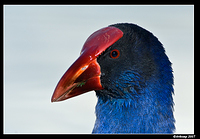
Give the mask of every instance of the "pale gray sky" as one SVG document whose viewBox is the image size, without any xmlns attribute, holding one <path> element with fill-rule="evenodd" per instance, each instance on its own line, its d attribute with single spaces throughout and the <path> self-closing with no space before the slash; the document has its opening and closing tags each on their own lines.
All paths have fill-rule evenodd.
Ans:
<svg viewBox="0 0 200 139">
<path fill-rule="evenodd" d="M 72 63 L 76 60 L 87 37 L 95 31 L 111 24 L 127 22 L 137 24 L 153 33 L 162 43 L 170 60 L 173 64 L 175 84 L 175 94 L 174 98 L 175 104 L 176 133 L 194 133 L 194 6 L 180 5 L 182 6 L 138 6 L 124 6 L 117 5 L 111 6 L 61 6 L 57 5 L 39 6 L 38 5 L 30 6 L 25 5 L 21 6 L 4 5 L 4 133 L 91 133 L 95 122 L 95 115 L 94 111 L 97 100 L 94 91 L 78 96 L 62 102 L 52 103 L 50 101 L 53 92 L 60 78 Z"/>
</svg>

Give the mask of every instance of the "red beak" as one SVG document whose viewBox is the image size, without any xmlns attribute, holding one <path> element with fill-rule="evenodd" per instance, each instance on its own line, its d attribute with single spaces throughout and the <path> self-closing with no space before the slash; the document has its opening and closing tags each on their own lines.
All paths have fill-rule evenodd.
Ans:
<svg viewBox="0 0 200 139">
<path fill-rule="evenodd" d="M 81 55 L 79 57 L 71 66 L 65 73 L 60 80 L 56 87 L 52 97 L 51 102 L 61 101 L 70 98 L 84 93 L 90 91 L 95 90 L 99 90 L 103 89 L 100 79 L 101 72 L 99 64 L 97 62 L 97 57 L 110 46 L 123 36 L 123 32 L 117 28 L 113 27 L 105 27 L 95 32 L 91 35 L 89 37 L 86 41 L 81 51 Z"/>
</svg>

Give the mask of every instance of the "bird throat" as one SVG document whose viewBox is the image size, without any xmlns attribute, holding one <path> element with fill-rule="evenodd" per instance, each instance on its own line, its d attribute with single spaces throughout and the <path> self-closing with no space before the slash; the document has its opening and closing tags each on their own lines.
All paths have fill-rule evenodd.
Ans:
<svg viewBox="0 0 200 139">
<path fill-rule="evenodd" d="M 152 93 L 152 89 L 146 88 L 143 93 L 139 96 L 135 96 L 132 98 L 113 98 L 111 97 L 106 99 L 100 95 L 103 93 L 108 93 L 103 90 L 96 91 L 97 96 L 98 100 L 96 107 L 96 120 L 94 128 L 92 133 L 100 133 L 104 134 L 111 133 L 143 133 L 172 133 L 175 129 L 174 123 L 175 121 L 173 115 L 173 105 L 170 99 L 164 101 L 170 101 L 164 103 L 159 100 L 167 96 L 160 96 L 155 94 L 162 90 L 158 90 Z"/>
</svg>

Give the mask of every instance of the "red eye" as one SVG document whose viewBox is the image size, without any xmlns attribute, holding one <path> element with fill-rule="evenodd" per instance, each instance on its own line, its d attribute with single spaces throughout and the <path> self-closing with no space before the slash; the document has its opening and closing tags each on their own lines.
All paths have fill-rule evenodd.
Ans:
<svg viewBox="0 0 200 139">
<path fill-rule="evenodd" d="M 118 58 L 120 55 L 120 54 L 119 50 L 115 49 L 110 52 L 110 57 L 114 59 Z"/>
</svg>

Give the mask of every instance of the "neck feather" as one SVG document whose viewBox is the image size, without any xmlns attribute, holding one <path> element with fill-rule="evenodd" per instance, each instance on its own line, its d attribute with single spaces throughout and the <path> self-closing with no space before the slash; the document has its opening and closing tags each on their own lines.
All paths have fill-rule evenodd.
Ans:
<svg viewBox="0 0 200 139">
<path fill-rule="evenodd" d="M 145 87 L 138 92 L 133 89 L 131 97 L 125 95 L 130 94 L 130 89 L 127 93 L 125 87 L 121 87 L 114 82 L 115 86 L 109 86 L 112 88 L 118 88 L 113 90 L 123 91 L 124 97 L 119 98 L 108 95 L 106 95 L 111 89 L 107 89 L 96 91 L 97 96 L 98 100 L 96 107 L 96 120 L 94 128 L 92 133 L 173 133 L 175 129 L 174 124 L 175 120 L 173 116 L 173 102 L 172 95 L 173 89 L 172 84 L 165 83 L 160 81 L 151 80 L 145 84 Z M 114 94 L 111 91 L 110 94 Z M 130 88 L 130 83 L 128 87 Z"/>
</svg>

